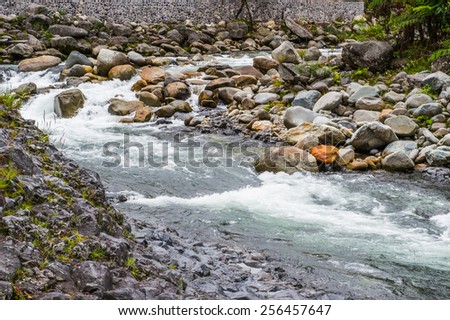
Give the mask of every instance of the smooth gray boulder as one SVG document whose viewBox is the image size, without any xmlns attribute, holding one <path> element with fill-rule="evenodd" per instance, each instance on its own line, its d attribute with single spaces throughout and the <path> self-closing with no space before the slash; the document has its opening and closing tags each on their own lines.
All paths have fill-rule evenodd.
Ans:
<svg viewBox="0 0 450 320">
<path fill-rule="evenodd" d="M 386 146 L 386 147 L 383 151 L 382 156 L 385 157 L 393 153 L 400 151 L 404 153 L 409 156 L 413 150 L 416 150 L 418 146 L 416 142 L 412 141 L 402 140 L 398 140 L 400 141 L 395 141 Z"/>
<path fill-rule="evenodd" d="M 365 42 L 359 42 L 351 43 L 343 47 L 342 55 L 342 59 L 344 63 L 354 68 L 367 68 L 373 71 L 384 71 L 389 67 L 393 58 L 394 50 L 392 46 L 388 42 L 374 41 L 367 41 Z"/>
<path fill-rule="evenodd" d="M 401 151 L 397 151 L 391 154 L 390 154 L 384 158 L 383 157 L 382 163 L 383 169 L 390 171 L 401 172 L 409 171 L 414 169 L 415 165 L 413 161 L 408 157 L 408 155 Z"/>
<path fill-rule="evenodd" d="M 337 108 L 342 102 L 342 93 L 338 92 L 328 92 L 319 99 L 315 104 L 313 108 L 313 112 L 318 112 L 322 110 L 326 110 L 331 111 Z"/>
<path fill-rule="evenodd" d="M 400 115 L 401 116 L 391 117 L 385 120 L 384 124 L 387 125 L 392 128 L 392 129 L 397 136 L 402 137 L 407 137 L 414 136 L 417 131 L 419 127 L 415 121 L 414 121 L 410 118 L 406 116 Z"/>
<path fill-rule="evenodd" d="M 424 86 L 429 86 L 433 92 L 440 92 L 442 88 L 445 84 L 450 84 L 450 76 L 445 73 L 441 71 L 437 71 L 437 72 L 431 74 L 421 81 L 421 85 Z"/>
<path fill-rule="evenodd" d="M 289 129 L 295 127 L 302 124 L 303 123 L 307 122 L 312 123 L 314 120 L 318 115 L 318 114 L 310 110 L 300 106 L 296 107 L 291 107 L 286 110 L 284 114 L 284 125 Z"/>
<path fill-rule="evenodd" d="M 371 122 L 373 123 L 368 123 L 359 128 L 352 136 L 350 143 L 355 149 L 360 151 L 367 152 L 374 149 L 384 148 L 388 144 L 398 140 L 398 138 L 390 127 L 379 122 Z"/>
<path fill-rule="evenodd" d="M 292 43 L 288 41 L 284 41 L 281 45 L 274 50 L 272 52 L 272 58 L 281 63 L 291 63 L 298 64 L 303 61 L 295 48 Z"/>
<path fill-rule="evenodd" d="M 359 86 L 354 93 L 350 95 L 350 97 L 348 101 L 350 104 L 354 104 L 360 99 L 364 97 L 379 97 L 379 95 L 378 91 L 375 87 L 369 86 Z"/>
<path fill-rule="evenodd" d="M 66 69 L 69 69 L 78 64 L 79 65 L 84 65 L 92 67 L 94 67 L 93 63 L 88 57 L 81 53 L 77 51 L 72 51 L 69 55 L 66 61 L 65 66 Z"/>
<path fill-rule="evenodd" d="M 306 41 L 311 40 L 314 38 L 312 34 L 306 29 L 301 26 L 292 19 L 290 18 L 285 19 L 285 24 L 287 28 L 301 39 Z"/>
<path fill-rule="evenodd" d="M 293 108 L 299 106 L 307 109 L 312 110 L 316 102 L 320 99 L 321 95 L 320 91 L 314 90 L 310 90 L 306 91 L 306 90 L 298 93 L 295 97 L 291 104 L 292 104 Z"/>
</svg>

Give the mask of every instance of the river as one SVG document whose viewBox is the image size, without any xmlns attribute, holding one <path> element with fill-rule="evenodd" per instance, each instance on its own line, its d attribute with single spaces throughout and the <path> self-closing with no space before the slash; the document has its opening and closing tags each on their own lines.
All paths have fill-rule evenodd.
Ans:
<svg viewBox="0 0 450 320">
<path fill-rule="evenodd" d="M 378 172 L 359 174 L 345 173 L 297 174 L 291 175 L 266 173 L 258 174 L 253 171 L 248 150 L 258 149 L 256 142 L 248 141 L 241 137 L 188 134 L 180 118 L 168 123 L 118 124 L 119 117 L 110 115 L 107 110 L 107 101 L 113 97 L 129 100 L 136 99 L 130 89 L 137 77 L 129 81 L 110 81 L 97 84 L 88 83 L 78 86 L 87 98 L 84 108 L 72 119 L 58 119 L 53 112 L 53 97 L 66 89 L 54 88 L 31 99 L 22 108 L 22 116 L 36 121 L 40 128 L 48 132 L 58 148 L 80 164 L 99 173 L 112 199 L 120 199 L 116 205 L 131 217 L 146 221 L 162 223 L 174 227 L 184 236 L 201 241 L 214 241 L 264 252 L 293 276 L 301 279 L 306 296 L 314 296 L 314 292 L 326 292 L 329 298 L 378 299 L 450 299 L 450 185 L 429 180 L 418 174 L 389 174 Z M 10 73 L 8 83 L 11 88 L 33 80 L 41 89 L 58 83 L 58 72 L 54 70 L 27 74 Z M 219 62 L 235 65 L 251 64 L 251 56 L 218 58 Z M 247 144 L 253 148 L 237 149 L 232 153 L 224 152 L 223 145 L 238 145 Z M 202 86 L 191 86 L 193 93 L 190 102 L 198 112 L 197 95 Z M 171 66 L 170 71 L 196 70 L 196 66 Z M 205 153 L 213 160 L 208 163 L 200 163 Z M 105 144 L 117 148 L 105 150 Z M 120 159 L 120 165 L 113 162 Z M 111 153 L 121 156 L 115 158 Z"/>
</svg>

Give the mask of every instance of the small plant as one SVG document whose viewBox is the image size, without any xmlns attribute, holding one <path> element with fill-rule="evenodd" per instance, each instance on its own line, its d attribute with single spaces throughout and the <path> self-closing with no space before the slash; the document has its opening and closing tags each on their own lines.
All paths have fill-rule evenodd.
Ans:
<svg viewBox="0 0 450 320">
<path fill-rule="evenodd" d="M 128 257 L 125 263 L 125 265 L 127 268 L 131 268 L 135 267 L 136 261 L 134 258 L 130 257 Z"/>
<path fill-rule="evenodd" d="M 356 81 L 358 80 L 362 80 L 366 79 L 370 76 L 368 68 L 358 68 L 351 76 L 352 79 Z"/>
<path fill-rule="evenodd" d="M 275 79 L 277 80 L 273 81 L 272 85 L 275 87 L 282 87 L 284 84 L 283 80 L 279 79 Z"/>
<path fill-rule="evenodd" d="M 420 127 L 428 127 L 432 125 L 433 123 L 433 122 L 428 116 L 422 115 L 416 118 L 416 119 Z"/>
<path fill-rule="evenodd" d="M 425 84 L 418 93 L 426 94 L 435 99 L 437 98 L 437 97 L 436 93 L 432 90 L 431 86 L 427 84 Z"/>
<path fill-rule="evenodd" d="M 15 168 L 10 162 L 6 167 L 1 167 L 0 170 L 0 190 L 2 190 L 7 189 L 18 174 L 18 172 Z"/>
<path fill-rule="evenodd" d="M 92 260 L 102 260 L 107 254 L 107 250 L 100 247 L 96 247 L 91 253 L 90 256 Z"/>
</svg>

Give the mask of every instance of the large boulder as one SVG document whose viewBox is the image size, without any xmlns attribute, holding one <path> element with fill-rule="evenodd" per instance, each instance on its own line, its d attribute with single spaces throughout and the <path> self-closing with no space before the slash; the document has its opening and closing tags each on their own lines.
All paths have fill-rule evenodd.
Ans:
<svg viewBox="0 0 450 320">
<path fill-rule="evenodd" d="M 19 64 L 19 71 L 24 72 L 40 71 L 56 66 L 61 63 L 61 59 L 57 57 L 45 55 L 39 57 L 22 60 Z"/>
<path fill-rule="evenodd" d="M 253 65 L 256 69 L 260 70 L 264 74 L 271 69 L 277 69 L 279 64 L 279 62 L 273 59 L 266 57 L 255 57 L 253 60 Z"/>
<path fill-rule="evenodd" d="M 265 150 L 265 151 L 255 162 L 255 168 L 257 172 L 263 172 L 267 171 L 272 172 L 285 172 L 289 174 L 292 174 L 296 172 L 317 172 L 319 171 L 316 160 L 310 153 L 301 149 L 294 147 L 273 147 Z"/>
<path fill-rule="evenodd" d="M 51 25 L 48 30 L 50 34 L 54 35 L 58 35 L 64 37 L 82 38 L 88 36 L 88 31 L 84 30 L 84 29 L 73 26 L 64 25 L 60 25 L 56 24 L 57 25 Z"/>
<path fill-rule="evenodd" d="M 189 98 L 191 94 L 189 90 L 189 88 L 185 83 L 181 82 L 172 82 L 165 87 L 164 92 L 166 97 L 169 97 L 181 100 L 185 100 Z"/>
<path fill-rule="evenodd" d="M 450 147 L 443 146 L 435 149 L 431 150 L 426 153 L 426 160 L 429 165 L 434 166 L 446 166 L 450 165 Z"/>
<path fill-rule="evenodd" d="M 129 64 L 129 59 L 126 54 L 120 52 L 107 49 L 101 49 L 97 57 L 97 68 L 98 74 L 104 76 L 108 76 L 109 71 L 116 66 Z"/>
<path fill-rule="evenodd" d="M 319 115 L 314 112 L 310 110 L 300 106 L 296 107 L 291 107 L 286 110 L 284 116 L 284 124 L 288 129 L 296 127 L 306 122 L 312 123 L 314 121 L 313 120 Z"/>
<path fill-rule="evenodd" d="M 357 123 L 368 122 L 372 122 L 379 118 L 379 117 L 381 114 L 381 113 L 377 111 L 361 110 L 356 110 L 353 115 L 353 120 Z"/>
<path fill-rule="evenodd" d="M 417 145 L 418 144 L 413 141 L 403 140 L 398 140 L 400 141 L 395 141 L 386 146 L 386 147 L 383 151 L 382 156 L 385 157 L 389 155 L 399 151 L 405 153 L 406 155 L 410 155 L 413 150 L 417 149 Z"/>
<path fill-rule="evenodd" d="M 342 93 L 338 92 L 328 92 L 319 99 L 315 104 L 313 108 L 313 112 L 318 112 L 322 110 L 326 110 L 331 111 L 335 109 L 341 104 L 342 100 Z"/>
<path fill-rule="evenodd" d="M 299 64 L 302 60 L 300 56 L 295 48 L 292 43 L 288 41 L 284 41 L 279 47 L 272 51 L 272 58 L 281 63 L 290 63 Z"/>
<path fill-rule="evenodd" d="M 135 101 L 126 101 L 114 98 L 110 100 L 110 103 L 108 107 L 108 112 L 114 115 L 125 116 L 137 111 L 137 110 L 145 107 L 145 104 L 141 101 L 133 100 Z"/>
<path fill-rule="evenodd" d="M 369 86 L 361 86 L 357 88 L 355 92 L 350 95 L 348 102 L 351 104 L 356 104 L 356 102 L 360 99 L 364 97 L 378 97 L 379 95 L 378 91 L 375 87 Z"/>
<path fill-rule="evenodd" d="M 388 42 L 374 41 L 368 41 L 364 42 L 357 42 L 351 43 L 343 47 L 342 56 L 342 61 L 353 68 L 367 68 L 373 71 L 384 71 L 389 67 L 393 57 L 394 49 Z"/>
<path fill-rule="evenodd" d="M 398 138 L 390 127 L 379 122 L 374 122 L 365 124 L 356 131 L 353 135 L 350 142 L 353 147 L 357 150 L 365 152 L 375 149 L 383 148 L 390 143 L 398 140 Z"/>
<path fill-rule="evenodd" d="M 410 118 L 406 116 L 400 115 L 401 116 L 391 117 L 385 120 L 384 124 L 389 126 L 390 127 L 391 127 L 395 134 L 399 137 L 407 137 L 414 136 L 417 131 L 419 127 L 418 127 L 417 123 Z"/>
<path fill-rule="evenodd" d="M 82 50 L 82 46 L 81 45 L 75 38 L 67 36 L 63 37 L 57 36 L 50 39 L 50 46 L 64 54 L 69 54 L 73 51 L 78 51 Z"/>
<path fill-rule="evenodd" d="M 33 51 L 33 47 L 27 44 L 21 43 L 19 43 L 14 45 L 7 50 L 8 53 L 15 58 L 20 59 L 27 58 L 33 55 L 34 49 Z"/>
<path fill-rule="evenodd" d="M 385 170 L 392 171 L 400 172 L 413 170 L 415 166 L 414 162 L 408 157 L 408 155 L 401 151 L 397 151 L 385 157 L 382 161 L 382 165 Z"/>
<path fill-rule="evenodd" d="M 427 103 L 422 105 L 413 112 L 413 115 L 416 117 L 425 116 L 430 118 L 439 114 L 443 112 L 443 106 L 439 103 Z"/>
<path fill-rule="evenodd" d="M 246 38 L 248 31 L 248 27 L 246 23 L 242 21 L 229 21 L 227 24 L 227 30 L 231 39 L 236 40 L 240 40 Z"/>
<path fill-rule="evenodd" d="M 445 73 L 439 71 L 429 75 L 421 81 L 422 86 L 429 86 L 433 92 L 440 92 L 442 88 L 445 84 L 450 84 L 450 76 Z"/>
<path fill-rule="evenodd" d="M 230 78 L 221 78 L 213 80 L 206 85 L 205 90 L 209 90 L 212 91 L 219 88 L 228 87 L 235 87 L 235 81 Z"/>
<path fill-rule="evenodd" d="M 254 96 L 254 100 L 257 105 L 266 104 L 277 101 L 279 99 L 279 95 L 274 93 L 258 93 L 258 94 Z"/>
<path fill-rule="evenodd" d="M 137 93 L 137 95 L 138 99 L 143 102 L 146 106 L 155 107 L 159 107 L 161 104 L 160 98 L 153 93 L 144 91 Z"/>
<path fill-rule="evenodd" d="M 312 110 L 317 101 L 320 99 L 321 95 L 320 91 L 314 90 L 304 90 L 306 91 L 301 91 L 297 94 L 292 102 L 292 106 L 297 107 L 295 106 L 299 106 L 307 109 Z"/>
<path fill-rule="evenodd" d="M 143 68 L 139 76 L 149 84 L 156 84 L 165 80 L 165 70 L 161 68 L 157 67 L 146 67 L 144 68 Z"/>
<path fill-rule="evenodd" d="M 406 102 L 405 102 L 407 107 L 412 108 L 417 108 L 422 105 L 430 103 L 434 102 L 433 101 L 433 99 L 429 96 L 426 94 L 413 94 L 407 98 Z"/>
<path fill-rule="evenodd" d="M 364 96 L 357 100 L 355 105 L 357 109 L 367 110 L 372 111 L 380 111 L 384 109 L 385 108 L 385 104 L 383 100 L 381 98 L 368 96 Z"/>
<path fill-rule="evenodd" d="M 63 92 L 57 95 L 54 100 L 54 110 L 56 114 L 60 117 L 65 118 L 69 118 L 75 116 L 79 109 L 83 108 L 85 100 L 85 97 L 82 92 L 78 89 L 71 89 Z"/>
<path fill-rule="evenodd" d="M 306 41 L 311 40 L 314 38 L 312 34 L 306 29 L 302 27 L 293 20 L 293 19 L 288 18 L 285 20 L 285 24 L 288 29 L 293 33 L 298 36 L 301 40 L 305 40 Z"/>
<path fill-rule="evenodd" d="M 108 77 L 111 79 L 129 80 L 134 77 L 137 73 L 133 66 L 129 65 L 130 64 L 126 64 L 124 65 L 120 65 L 112 67 L 108 73 Z"/>
</svg>

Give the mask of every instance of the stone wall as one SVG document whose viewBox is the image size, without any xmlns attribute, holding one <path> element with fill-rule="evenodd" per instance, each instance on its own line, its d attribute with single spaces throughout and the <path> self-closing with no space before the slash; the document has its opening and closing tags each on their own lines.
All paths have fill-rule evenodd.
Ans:
<svg viewBox="0 0 450 320">
<path fill-rule="evenodd" d="M 182 20 L 188 19 L 198 22 L 209 22 L 234 19 L 239 8 L 240 0 L 0 0 L 0 14 L 19 13 L 31 3 L 41 4 L 51 9 L 61 10 L 67 13 L 74 13 L 95 16 L 99 18 L 112 18 L 116 22 L 135 21 L 152 22 Z M 282 19 L 288 17 L 296 19 L 305 18 L 317 21 L 325 21 L 335 19 L 339 17 L 348 20 L 363 12 L 364 2 L 344 2 L 340 0 L 280 0 L 276 1 L 266 0 L 249 0 L 255 20 Z"/>
</svg>

